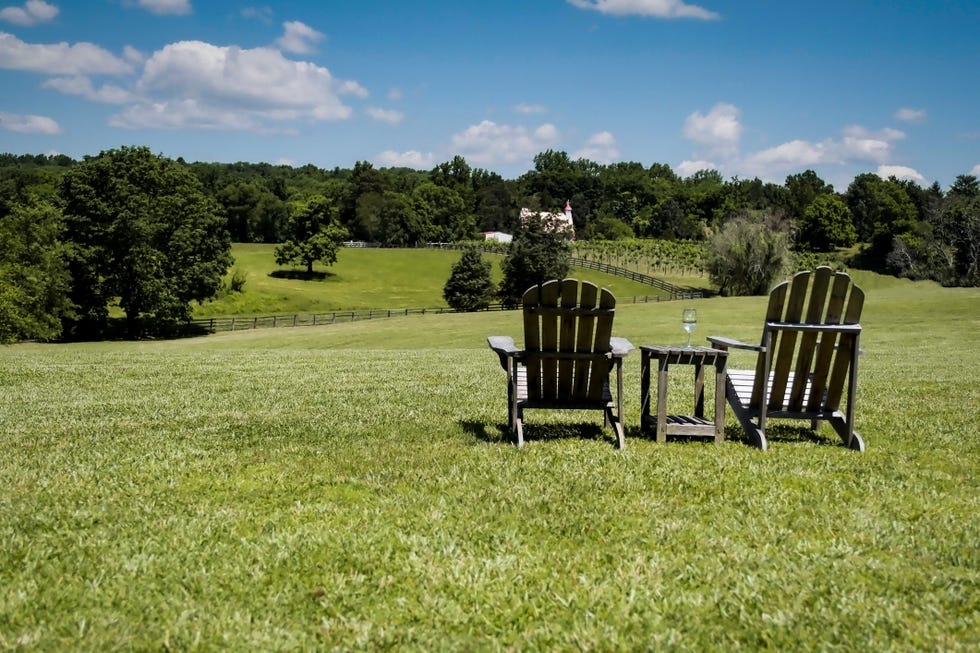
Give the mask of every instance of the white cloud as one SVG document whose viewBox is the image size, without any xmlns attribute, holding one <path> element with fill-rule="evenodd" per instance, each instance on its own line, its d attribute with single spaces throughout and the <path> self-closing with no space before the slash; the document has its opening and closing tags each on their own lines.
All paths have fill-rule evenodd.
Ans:
<svg viewBox="0 0 980 653">
<path fill-rule="evenodd" d="M 480 123 L 452 136 L 452 146 L 455 152 L 462 155 L 468 160 L 480 165 L 509 164 L 528 162 L 539 152 L 556 146 L 560 137 L 558 131 L 553 125 L 546 123 L 533 130 L 529 130 L 523 126 L 501 125 L 485 119 Z"/>
<path fill-rule="evenodd" d="M 697 111 L 689 115 L 685 121 L 683 132 L 686 138 L 707 147 L 714 152 L 734 153 L 737 149 L 743 129 L 740 120 L 741 112 L 736 106 L 726 103 L 717 103 L 705 116 Z"/>
<path fill-rule="evenodd" d="M 904 107 L 897 110 L 893 117 L 897 120 L 904 122 L 918 122 L 924 120 L 927 114 L 926 110 L 920 109 L 906 108 Z"/>
<path fill-rule="evenodd" d="M 696 5 L 691 5 L 679 0 L 567 0 L 570 4 L 581 9 L 592 10 L 605 14 L 620 16 L 634 15 L 647 17 L 664 18 L 692 18 L 706 20 L 718 19 L 721 15 Z"/>
<path fill-rule="evenodd" d="M 264 127 L 252 114 L 232 109 L 219 109 L 212 106 L 203 105 L 192 99 L 185 99 L 133 105 L 108 119 L 111 126 L 130 129 L 149 128 L 174 129 L 206 129 L 232 131 L 249 131 L 261 133 L 291 133 L 287 130 L 275 131 Z"/>
<path fill-rule="evenodd" d="M 971 169 L 970 174 L 976 176 L 980 176 L 980 164 L 977 164 Z"/>
<path fill-rule="evenodd" d="M 848 126 L 843 130 L 841 139 L 827 139 L 817 142 L 797 139 L 766 149 L 750 153 L 742 158 L 734 157 L 728 161 L 726 167 L 736 174 L 751 175 L 769 178 L 791 171 L 823 165 L 844 165 L 855 162 L 883 164 L 893 156 L 895 142 L 905 138 L 904 132 L 888 128 L 876 131 L 872 131 L 860 126 Z"/>
<path fill-rule="evenodd" d="M 620 152 L 614 135 L 607 131 L 603 131 L 593 135 L 588 141 L 586 145 L 571 155 L 571 159 L 586 159 L 600 163 L 609 163 L 617 160 L 620 156 Z"/>
<path fill-rule="evenodd" d="M 34 115 L 25 115 L 0 112 L 0 129 L 19 133 L 32 134 L 54 135 L 60 133 L 61 129 L 58 123 L 49 117 Z"/>
<path fill-rule="evenodd" d="M 351 94 L 361 98 L 366 98 L 369 94 L 367 90 L 358 83 L 354 81 L 347 80 L 341 82 L 338 87 L 338 91 L 342 94 Z"/>
<path fill-rule="evenodd" d="M 702 160 L 690 161 L 692 160 L 685 160 L 678 164 L 675 169 L 678 175 L 682 177 L 687 177 L 703 170 L 717 170 L 718 166 L 714 163 L 710 161 Z"/>
<path fill-rule="evenodd" d="M 191 13 L 192 9 L 189 0 L 139 0 L 138 3 L 140 7 L 154 14 L 161 15 L 186 15 Z"/>
<path fill-rule="evenodd" d="M 400 153 L 392 150 L 386 150 L 378 155 L 375 159 L 375 163 L 380 166 L 389 167 L 406 167 L 416 169 L 427 169 L 432 168 L 435 163 L 436 157 L 434 153 L 423 153 L 418 151 L 412 150 Z"/>
<path fill-rule="evenodd" d="M 691 160 L 684 161 L 678 168 L 686 175 L 706 167 L 722 171 L 726 174 L 774 179 L 787 173 L 820 166 L 840 166 L 857 163 L 871 163 L 883 165 L 894 158 L 895 144 L 907 137 L 903 131 L 892 128 L 872 130 L 859 125 L 851 125 L 844 128 L 838 138 L 828 138 L 818 141 L 795 139 L 758 151 L 743 153 L 739 147 L 743 131 L 740 108 L 726 103 L 717 103 L 706 115 L 696 111 L 687 117 L 683 126 L 683 136 L 702 147 L 704 153 L 695 153 Z M 697 157 L 710 157 L 715 164 Z"/>
<path fill-rule="evenodd" d="M 392 101 L 396 101 L 402 99 L 403 95 L 402 91 L 398 88 L 392 88 L 388 91 L 387 98 Z"/>
<path fill-rule="evenodd" d="M 133 46 L 126 45 L 123 50 L 123 56 L 125 60 L 136 66 L 141 66 L 145 60 L 145 55 Z"/>
<path fill-rule="evenodd" d="M 266 24 L 272 24 L 273 10 L 267 6 L 261 7 L 249 7 L 243 8 L 239 14 L 245 18 L 258 20 Z"/>
<path fill-rule="evenodd" d="M 341 120 L 349 117 L 353 111 L 340 98 L 347 93 L 362 97 L 368 92 L 356 82 L 335 79 L 327 69 L 311 63 L 288 60 L 275 48 L 242 49 L 237 47 L 221 47 L 198 41 L 185 41 L 167 45 L 148 59 L 136 90 L 145 100 L 144 104 L 130 107 L 113 117 L 112 125 L 128 127 L 179 127 L 260 131 L 267 133 L 284 131 L 283 127 L 273 127 L 270 123 L 295 120 Z"/>
<path fill-rule="evenodd" d="M 910 167 L 895 165 L 880 165 L 877 170 L 877 175 L 883 179 L 886 179 L 893 176 L 899 179 L 911 180 L 921 185 L 926 182 L 925 178 L 916 170 Z"/>
<path fill-rule="evenodd" d="M 33 26 L 43 22 L 47 22 L 54 19 L 59 14 L 59 8 L 41 0 L 29 0 L 21 7 L 10 6 L 0 9 L 0 19 L 21 26 Z"/>
<path fill-rule="evenodd" d="M 275 42 L 282 50 L 296 54 L 309 54 L 316 51 L 315 44 L 324 39 L 324 34 L 314 29 L 299 21 L 292 21 L 283 23 L 284 29 L 284 34 Z"/>
<path fill-rule="evenodd" d="M 133 100 L 133 96 L 129 91 L 114 85 L 104 85 L 96 90 L 90 78 L 85 76 L 75 76 L 73 77 L 60 77 L 49 79 L 41 85 L 46 88 L 51 88 L 67 95 L 76 95 L 92 101 L 110 104 L 122 104 Z"/>
<path fill-rule="evenodd" d="M 31 44 L 20 40 L 12 34 L 0 32 L 0 68 L 56 75 L 95 74 L 107 74 L 116 75 L 130 73 L 133 69 L 131 64 L 92 43 L 82 42 L 70 45 L 64 42 L 53 44 Z"/>
<path fill-rule="evenodd" d="M 543 105 L 537 104 L 520 103 L 514 107 L 514 111 L 519 114 L 523 114 L 527 115 L 534 114 L 543 114 L 547 112 L 547 109 Z"/>
<path fill-rule="evenodd" d="M 404 116 L 402 112 L 395 110 L 389 110 L 373 107 L 369 107 L 366 111 L 370 117 L 376 121 L 394 125 L 398 124 L 403 120 Z"/>
<path fill-rule="evenodd" d="M 894 142 L 905 138 L 905 133 L 895 129 L 887 128 L 874 132 L 859 126 L 848 126 L 843 131 L 844 137 L 841 142 L 839 158 L 847 160 L 858 160 L 882 163 L 891 157 Z"/>
</svg>

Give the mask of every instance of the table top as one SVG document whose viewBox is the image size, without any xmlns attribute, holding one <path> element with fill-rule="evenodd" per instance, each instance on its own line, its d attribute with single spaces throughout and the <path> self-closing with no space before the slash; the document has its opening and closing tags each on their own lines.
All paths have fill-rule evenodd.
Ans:
<svg viewBox="0 0 980 653">
<path fill-rule="evenodd" d="M 669 356 L 689 356 L 701 358 L 706 358 L 727 357 L 728 352 L 724 350 L 709 347 L 695 346 L 688 347 L 681 345 L 641 345 L 640 350 L 656 357 Z"/>
</svg>

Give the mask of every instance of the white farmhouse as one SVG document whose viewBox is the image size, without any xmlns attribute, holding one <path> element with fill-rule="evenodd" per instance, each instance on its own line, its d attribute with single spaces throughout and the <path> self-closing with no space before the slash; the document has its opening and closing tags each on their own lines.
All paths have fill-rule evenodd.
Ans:
<svg viewBox="0 0 980 653">
<path fill-rule="evenodd" d="M 575 240 L 575 232 L 572 217 L 572 208 L 568 200 L 563 213 L 540 212 L 536 212 L 526 208 L 522 208 L 519 216 L 523 225 L 529 217 L 536 215 L 540 218 L 545 228 L 549 230 L 566 234 L 571 240 Z"/>
</svg>

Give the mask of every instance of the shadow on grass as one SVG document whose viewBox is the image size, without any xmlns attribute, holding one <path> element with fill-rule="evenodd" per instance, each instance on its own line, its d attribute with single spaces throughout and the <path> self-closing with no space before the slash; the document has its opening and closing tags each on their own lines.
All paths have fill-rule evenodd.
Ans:
<svg viewBox="0 0 980 653">
<path fill-rule="evenodd" d="M 815 432 L 802 423 L 796 424 L 784 423 L 768 424 L 766 434 L 769 444 L 800 443 L 809 443 L 827 446 L 838 446 L 842 444 L 840 438 L 831 430 L 826 430 L 823 426 L 819 432 Z M 746 433 L 739 425 L 726 425 L 725 432 L 725 441 L 738 443 L 748 446 L 752 446 L 751 442 Z M 638 426 L 627 426 L 626 431 L 626 440 L 637 439 L 655 441 L 657 435 L 651 430 L 643 429 Z M 668 443 L 696 443 L 713 444 L 713 437 L 670 435 L 666 438 Z"/>
<path fill-rule="evenodd" d="M 841 440 L 833 430 L 828 426 L 829 432 L 825 434 L 824 427 L 815 432 L 801 423 L 793 424 L 779 423 L 775 424 L 767 424 L 766 437 L 769 443 L 782 443 L 805 442 L 822 445 L 833 446 L 842 446 Z"/>
<path fill-rule="evenodd" d="M 269 276 L 274 278 L 281 279 L 312 281 L 323 281 L 336 275 L 332 273 L 324 271 L 315 271 L 309 272 L 305 270 L 285 270 L 281 269 L 270 272 Z"/>
<path fill-rule="evenodd" d="M 593 423 L 529 423 L 524 421 L 524 442 L 542 442 L 569 439 L 575 439 L 595 441 L 608 441 L 614 445 L 615 437 L 611 428 Z M 463 430 L 477 440 L 494 444 L 505 443 L 513 444 L 517 441 L 510 428 L 504 423 L 489 425 L 483 422 L 461 419 L 458 423 Z"/>
<path fill-rule="evenodd" d="M 628 446 L 629 441 L 634 439 L 639 440 L 644 440 L 652 442 L 656 442 L 656 434 L 653 430 L 644 428 L 638 426 L 627 426 L 625 430 L 625 435 Z M 668 435 L 666 439 L 667 443 L 691 443 L 714 444 L 713 436 Z M 736 430 L 736 438 L 729 437 L 732 429 L 726 428 L 725 435 L 727 440 L 739 441 L 740 440 L 748 442 L 740 428 Z"/>
</svg>

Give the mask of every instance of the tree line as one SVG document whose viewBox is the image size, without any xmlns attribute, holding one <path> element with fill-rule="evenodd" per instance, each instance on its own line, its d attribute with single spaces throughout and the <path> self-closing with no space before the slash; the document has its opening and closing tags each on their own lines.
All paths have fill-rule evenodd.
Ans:
<svg viewBox="0 0 980 653">
<path fill-rule="evenodd" d="M 189 314 L 189 303 L 217 293 L 230 263 L 230 242 L 276 243 L 278 264 L 296 264 L 310 270 L 314 261 L 335 261 L 337 241 L 347 237 L 395 246 L 473 240 L 486 231 L 518 232 L 520 208 L 557 212 L 570 201 L 578 239 L 596 241 L 645 238 L 706 243 L 715 252 L 733 252 L 732 239 L 777 237 L 779 247 L 820 252 L 861 245 L 852 264 L 914 279 L 934 279 L 948 285 L 980 285 L 980 185 L 974 175 L 960 175 L 948 189 L 861 173 L 840 193 L 811 170 L 787 176 L 783 185 L 756 179 L 726 179 L 711 169 L 681 178 L 667 164 L 598 163 L 549 149 L 533 158 L 533 168 L 513 180 L 470 165 L 459 155 L 426 171 L 403 168 L 378 168 L 367 162 L 331 169 L 258 163 L 190 163 L 155 155 L 144 147 L 122 147 L 76 161 L 67 156 L 0 154 L 0 339 L 47 338 L 94 329 L 105 322 L 109 305 L 118 304 L 136 331 L 143 316 L 180 320 Z M 732 285 L 728 292 L 747 291 Z"/>
</svg>

